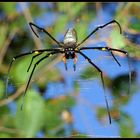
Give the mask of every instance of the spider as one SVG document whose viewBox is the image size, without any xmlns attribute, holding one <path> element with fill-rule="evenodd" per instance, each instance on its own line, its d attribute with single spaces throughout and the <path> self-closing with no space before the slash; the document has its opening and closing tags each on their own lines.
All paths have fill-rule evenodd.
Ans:
<svg viewBox="0 0 140 140">
<path fill-rule="evenodd" d="M 55 39 L 50 33 L 43 28 L 42 28 L 31 22 L 29 22 L 29 25 L 35 36 L 39 38 L 38 34 L 37 34 L 33 28 L 34 27 L 48 35 L 58 46 L 58 48 L 46 49 L 37 50 L 33 50 L 29 52 L 18 55 L 14 57 L 13 58 L 10 64 L 8 71 L 8 75 L 6 81 L 6 91 L 7 89 L 8 83 L 9 75 L 13 62 L 17 59 L 23 56 L 34 54 L 34 55 L 32 58 L 28 68 L 27 71 L 28 72 L 31 66 L 34 59 L 35 58 L 44 53 L 46 53 L 46 55 L 39 59 L 34 65 L 27 83 L 23 97 L 23 99 L 25 95 L 29 86 L 31 79 L 36 67 L 40 63 L 45 59 L 49 57 L 57 54 L 61 54 L 63 55 L 62 60 L 64 63 L 66 71 L 67 69 L 67 65 L 66 60 L 69 59 L 73 59 L 74 61 L 73 66 L 74 72 L 76 69 L 76 63 L 78 59 L 77 54 L 79 54 L 84 57 L 87 61 L 88 62 L 100 73 L 102 84 L 104 91 L 105 102 L 106 104 L 109 121 L 110 125 L 111 123 L 111 117 L 109 109 L 109 104 L 108 106 L 107 98 L 105 94 L 105 86 L 103 77 L 103 73 L 101 69 L 96 65 L 92 62 L 92 61 L 87 55 L 82 52 L 82 50 L 93 50 L 108 51 L 114 59 L 119 66 L 121 66 L 121 65 L 114 55 L 113 53 L 114 51 L 122 53 L 126 55 L 128 59 L 128 65 L 129 63 L 129 56 L 127 52 L 123 50 L 111 48 L 107 46 L 105 47 L 80 47 L 82 44 L 96 32 L 100 29 L 110 24 L 116 23 L 118 26 L 120 30 L 120 34 L 122 34 L 122 30 L 120 24 L 115 20 L 113 20 L 103 25 L 97 27 L 86 37 L 79 43 L 77 43 L 77 34 L 75 29 L 73 28 L 69 28 L 66 33 L 65 33 L 63 42 L 60 42 Z M 131 73 L 129 68 L 129 86 L 130 88 L 131 80 Z M 6 97 L 7 95 L 7 91 L 6 92 Z M 23 105 L 22 103 L 21 110 Z"/>
</svg>

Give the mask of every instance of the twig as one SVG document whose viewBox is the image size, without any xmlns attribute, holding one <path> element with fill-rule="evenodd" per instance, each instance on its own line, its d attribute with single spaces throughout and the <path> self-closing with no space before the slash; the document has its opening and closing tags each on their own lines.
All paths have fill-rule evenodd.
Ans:
<svg viewBox="0 0 140 140">
<path fill-rule="evenodd" d="M 0 107 L 5 105 L 11 102 L 17 98 L 19 96 L 20 96 L 25 89 L 25 85 L 22 85 L 21 87 L 17 89 L 17 90 L 14 94 L 9 97 L 5 99 L 0 101 Z"/>
<path fill-rule="evenodd" d="M 26 3 L 24 2 L 19 2 L 19 4 L 21 7 L 23 11 L 23 13 L 27 22 L 28 23 L 32 21 L 33 21 L 30 11 L 26 5 Z M 40 40 L 41 39 L 37 39 L 34 34 L 33 34 L 31 30 L 30 31 L 32 34 L 35 44 L 36 48 L 38 49 L 42 48 L 42 44 Z"/>
<path fill-rule="evenodd" d="M 6 40 L 4 45 L 2 49 L 1 48 L 0 57 L 0 68 L 3 61 L 3 59 L 7 51 L 9 45 L 12 40 L 17 32 L 17 28 L 16 30 L 12 31 L 9 36 Z"/>
<path fill-rule="evenodd" d="M 0 132 L 4 132 L 13 133 L 17 133 L 21 131 L 21 130 L 16 129 L 12 128 L 0 127 Z"/>
</svg>

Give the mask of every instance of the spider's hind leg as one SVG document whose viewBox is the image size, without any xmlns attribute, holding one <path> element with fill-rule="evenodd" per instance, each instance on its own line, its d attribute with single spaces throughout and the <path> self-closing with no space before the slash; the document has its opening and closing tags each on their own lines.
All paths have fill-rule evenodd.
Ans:
<svg viewBox="0 0 140 140">
<path fill-rule="evenodd" d="M 101 69 L 96 66 L 91 60 L 91 59 L 79 50 L 77 50 L 77 53 L 81 54 L 92 66 L 96 68 L 96 69 L 100 74 L 103 87 L 104 91 L 105 102 L 106 104 L 108 114 L 109 120 L 110 125 L 111 123 L 111 118 L 110 111 L 108 103 L 107 98 L 105 94 L 105 86 L 103 77 L 103 73 Z"/>
</svg>

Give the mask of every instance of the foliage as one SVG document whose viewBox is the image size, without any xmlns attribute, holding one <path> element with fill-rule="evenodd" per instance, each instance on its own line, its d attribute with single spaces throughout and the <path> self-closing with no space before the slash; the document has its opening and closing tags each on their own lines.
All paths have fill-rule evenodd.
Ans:
<svg viewBox="0 0 140 140">
<path fill-rule="evenodd" d="M 58 40 L 62 41 L 67 28 L 72 26 L 76 29 L 78 37 L 78 43 L 91 32 L 91 25 L 97 20 L 96 17 L 99 13 L 99 11 L 104 9 L 112 3 L 108 3 L 68 2 L 69 3 L 63 2 L 54 3 L 56 2 L 42 3 L 33 2 L 27 3 L 21 3 L 11 2 L 7 3 L 1 2 L 0 5 L 0 78 L 0 138 L 27 137 L 38 137 L 38 132 L 43 132 L 43 137 L 67 137 L 67 133 L 72 138 L 74 133 L 78 137 L 88 137 L 86 129 L 84 133 L 75 128 L 75 119 L 81 119 L 79 118 L 74 118 L 72 111 L 76 104 L 76 102 L 80 96 L 80 92 L 82 88 L 78 79 L 79 78 L 83 80 L 91 80 L 96 81 L 97 78 L 100 78 L 98 71 L 90 66 L 83 67 L 79 74 L 80 76 L 74 77 L 77 80 L 73 81 L 73 90 L 65 90 L 67 85 L 66 77 L 56 65 L 61 57 L 57 56 L 49 58 L 38 66 L 35 72 L 29 88 L 24 100 L 22 100 L 23 96 L 19 95 L 24 94 L 25 86 L 30 75 L 33 65 L 28 73 L 27 71 L 32 55 L 18 59 L 14 62 L 9 77 L 9 84 L 8 89 L 9 97 L 5 99 L 5 81 L 7 74 L 9 65 L 13 57 L 19 54 L 37 49 L 49 48 L 56 47 L 56 44 L 49 37 L 39 33 L 41 37 L 37 38 L 32 34 L 28 24 L 31 20 L 39 25 L 39 24 L 43 23 L 43 27 Z M 140 28 L 140 3 L 131 3 L 117 3 L 118 7 L 117 7 L 113 18 L 117 20 L 121 25 L 124 33 L 120 35 L 117 29 L 111 31 L 109 37 L 104 40 L 110 47 L 126 50 L 130 55 L 131 59 L 136 60 L 140 60 L 140 42 L 135 36 L 139 34 Z M 122 108 L 130 102 L 132 97 L 136 94 L 138 87 L 136 82 L 137 72 L 135 71 L 135 75 L 132 75 L 132 91 L 130 95 L 126 93 L 128 86 L 128 74 L 123 74 L 113 79 L 106 71 L 104 75 L 105 80 L 105 84 L 111 92 L 111 97 L 113 100 L 112 105 L 110 108 L 112 117 L 119 127 L 119 135 L 122 137 L 139 137 L 139 133 L 135 132 L 135 126 L 131 116 L 125 112 Z M 59 96 L 49 97 L 45 98 L 48 93 L 50 83 L 60 83 L 65 87 L 64 92 Z M 100 122 L 103 122 L 106 115 L 106 107 L 98 107 L 96 111 L 96 116 Z M 61 116 L 65 111 L 70 113 L 66 119 Z M 55 95 L 59 94 L 59 91 L 54 88 L 54 93 Z M 113 53 L 122 59 L 122 55 L 119 53 Z M 51 16 L 46 19 L 51 13 L 55 18 L 51 21 Z M 33 63 L 40 59 L 43 55 L 40 55 Z M 23 110 L 19 110 L 23 102 L 24 101 Z M 98 36 L 96 36 L 94 41 L 98 40 Z M 88 42 L 83 45 L 87 46 Z M 133 35 L 133 39 L 129 39 Z M 69 125 L 69 129 L 65 128 Z M 92 40 L 92 37 L 89 42 Z M 103 61 L 106 61 L 102 58 Z"/>
</svg>

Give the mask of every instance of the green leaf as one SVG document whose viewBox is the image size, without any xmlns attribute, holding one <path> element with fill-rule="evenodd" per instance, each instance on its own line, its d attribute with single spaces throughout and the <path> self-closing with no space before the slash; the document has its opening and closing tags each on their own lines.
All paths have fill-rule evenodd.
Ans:
<svg viewBox="0 0 140 140">
<path fill-rule="evenodd" d="M 62 76 L 61 78 L 60 71 L 59 70 L 54 68 L 54 69 L 46 71 L 46 72 L 42 74 L 45 76 L 40 76 L 41 80 L 40 81 L 42 82 L 37 81 L 37 82 L 40 86 L 44 86 L 48 84 L 50 82 L 56 82 L 62 80 Z M 41 68 L 40 71 L 42 70 Z"/>
<path fill-rule="evenodd" d="M 7 26 L 3 25 L 1 25 L 0 30 L 0 38 L 1 36 L 0 43 L 0 48 L 2 48 L 3 47 L 6 40 L 7 30 Z"/>
<path fill-rule="evenodd" d="M 100 107 L 98 108 L 96 114 L 97 112 L 97 117 L 99 121 L 103 122 L 108 121 L 108 118 L 107 109 L 103 107 Z"/>
<path fill-rule="evenodd" d="M 130 137 L 128 138 L 132 137 L 135 137 L 134 128 L 134 123 L 132 119 L 129 115 L 125 113 L 121 113 L 121 119 L 122 117 L 120 124 L 119 122 L 120 126 L 120 133 L 121 137 Z"/>
<path fill-rule="evenodd" d="M 5 93 L 5 85 L 4 81 L 0 80 L 0 100 L 2 98 L 4 93 Z"/>
<path fill-rule="evenodd" d="M 137 31 L 140 31 L 140 21 L 132 24 L 131 23 L 129 28 L 131 28 Z"/>
<path fill-rule="evenodd" d="M 83 79 L 89 79 L 96 78 L 98 76 L 97 71 L 96 69 L 93 69 L 93 67 L 89 66 L 81 73 L 80 77 Z"/>
<path fill-rule="evenodd" d="M 55 24 L 53 28 L 53 33 L 52 33 L 54 37 L 57 37 L 57 35 L 63 32 L 64 32 L 65 28 L 65 27 L 68 23 L 69 18 L 68 17 L 67 15 L 60 15 L 55 23 Z"/>
<path fill-rule="evenodd" d="M 25 83 L 27 80 L 29 76 L 30 72 L 27 73 L 27 69 L 31 60 L 31 57 L 26 56 L 26 57 L 23 58 L 25 59 L 18 59 L 14 62 L 13 63 L 10 74 L 16 81 L 16 83 L 18 83 L 25 84 Z"/>
<path fill-rule="evenodd" d="M 85 7 L 86 3 L 82 2 L 77 2 L 79 3 L 75 2 L 70 2 L 64 3 L 66 2 L 60 2 L 62 3 L 57 3 L 59 11 L 61 11 L 65 13 L 70 17 L 74 17 L 78 15 L 82 8 L 83 9 Z M 72 6 L 72 10 L 71 8 Z"/>
<path fill-rule="evenodd" d="M 5 10 L 6 14 L 10 15 L 9 14 L 17 13 L 16 10 L 16 3 L 15 2 L 11 2 L 9 3 L 3 4 L 4 12 Z"/>
<path fill-rule="evenodd" d="M 63 123 L 61 116 L 62 111 L 65 110 L 66 110 L 72 107 L 73 105 L 74 107 L 75 102 L 74 98 L 70 96 L 63 96 L 61 97 L 60 97 L 56 99 L 52 99 L 47 102 L 46 107 L 46 123 L 47 121 L 46 126 L 48 130 L 49 128 L 49 130 L 54 128 L 57 127 Z"/>
<path fill-rule="evenodd" d="M 71 6 L 73 7 L 73 10 L 71 10 L 71 14 L 73 17 L 77 15 L 78 15 L 82 8 L 83 9 L 86 5 L 86 3 L 84 2 L 77 2 L 79 3 L 73 2 Z"/>
<path fill-rule="evenodd" d="M 16 126 L 20 131 L 21 129 L 21 136 L 28 137 L 34 137 L 36 134 L 40 129 L 43 125 L 45 120 L 44 115 L 45 105 L 43 100 L 39 94 L 32 90 L 28 90 L 27 95 L 26 94 L 23 108 L 21 111 L 20 109 L 22 102 L 22 98 L 19 100 L 18 105 L 16 117 Z"/>
<path fill-rule="evenodd" d="M 80 22 L 77 24 L 76 24 L 75 28 L 77 32 L 77 34 L 78 42 L 82 41 L 87 35 L 87 28 L 88 30 L 87 24 Z"/>
<path fill-rule="evenodd" d="M 0 138 L 11 138 L 11 135 L 6 132 L 0 132 Z"/>
<path fill-rule="evenodd" d="M 112 43 L 110 44 L 111 46 L 111 48 L 115 48 L 120 49 L 124 47 L 125 46 L 125 42 L 124 37 L 117 31 L 119 30 L 113 30 L 111 33 L 111 37 Z"/>
</svg>

